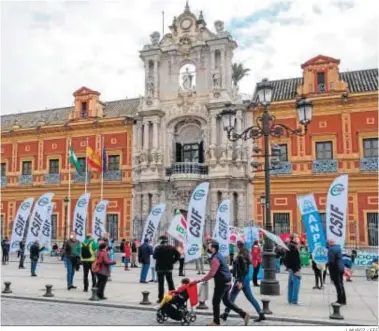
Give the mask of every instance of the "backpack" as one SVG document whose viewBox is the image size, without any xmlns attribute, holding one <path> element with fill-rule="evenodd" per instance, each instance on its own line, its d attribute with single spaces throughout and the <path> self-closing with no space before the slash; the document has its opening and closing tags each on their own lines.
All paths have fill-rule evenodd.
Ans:
<svg viewBox="0 0 379 331">
<path fill-rule="evenodd" d="M 87 245 L 83 245 L 81 249 L 81 257 L 84 259 L 88 259 L 92 257 L 91 251 L 90 251 L 89 247 L 92 243 L 93 242 L 89 242 Z"/>
</svg>

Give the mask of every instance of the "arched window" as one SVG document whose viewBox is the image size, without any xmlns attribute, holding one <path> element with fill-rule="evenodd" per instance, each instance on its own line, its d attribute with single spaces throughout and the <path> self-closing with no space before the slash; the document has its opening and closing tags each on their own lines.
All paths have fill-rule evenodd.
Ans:
<svg viewBox="0 0 379 331">
<path fill-rule="evenodd" d="M 215 68 L 213 69 L 220 69 L 221 67 L 221 54 L 220 50 L 216 50 L 215 53 L 215 62 L 214 60 Z"/>
<path fill-rule="evenodd" d="M 175 158 L 175 162 L 183 162 L 204 163 L 204 148 L 201 130 L 199 126 L 194 124 L 188 124 L 190 125 L 185 125 L 179 129 L 176 135 Z"/>
</svg>

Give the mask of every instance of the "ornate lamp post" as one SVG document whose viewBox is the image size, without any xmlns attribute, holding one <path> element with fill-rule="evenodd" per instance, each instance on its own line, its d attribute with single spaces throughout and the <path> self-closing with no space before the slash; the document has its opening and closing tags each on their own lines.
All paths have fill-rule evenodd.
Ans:
<svg viewBox="0 0 379 331">
<path fill-rule="evenodd" d="M 267 79 L 263 79 L 257 86 L 258 103 L 263 107 L 263 112 L 256 120 L 256 124 L 239 133 L 234 132 L 236 117 L 236 110 L 231 108 L 232 104 L 226 104 L 227 108 L 221 112 L 224 128 L 230 141 L 245 140 L 251 139 L 256 140 L 263 137 L 264 141 L 264 156 L 265 188 L 265 199 L 264 203 L 265 209 L 265 229 L 272 232 L 272 228 L 270 204 L 270 169 L 270 149 L 269 142 L 270 136 L 275 137 L 280 137 L 284 135 L 290 136 L 294 135 L 299 136 L 303 136 L 307 134 L 308 126 L 312 118 L 312 103 L 304 98 L 297 101 L 296 107 L 298 120 L 301 127 L 294 129 L 280 123 L 276 123 L 276 117 L 268 112 L 268 108 L 271 102 L 273 89 Z M 279 283 L 276 279 L 275 268 L 275 255 L 273 251 L 273 243 L 269 240 L 265 240 L 263 258 L 264 278 L 261 283 L 260 292 L 263 295 L 280 295 L 280 290 Z M 256 165 L 257 162 L 251 162 Z"/>
<path fill-rule="evenodd" d="M 266 204 L 265 205 L 266 198 L 264 194 L 263 193 L 260 197 L 260 201 L 262 206 L 262 216 L 263 224 L 265 224 L 264 208 L 264 207 Z"/>
<path fill-rule="evenodd" d="M 64 202 L 65 213 L 64 230 L 64 243 L 66 242 L 67 238 L 68 221 L 68 209 L 69 201 L 70 201 L 68 197 L 65 197 Z"/>
</svg>

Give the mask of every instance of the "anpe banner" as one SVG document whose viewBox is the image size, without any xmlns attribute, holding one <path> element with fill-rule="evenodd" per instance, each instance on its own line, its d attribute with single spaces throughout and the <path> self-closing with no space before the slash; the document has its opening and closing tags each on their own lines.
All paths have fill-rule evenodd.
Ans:
<svg viewBox="0 0 379 331">
<path fill-rule="evenodd" d="M 49 192 L 41 196 L 36 203 L 33 210 L 29 223 L 29 227 L 26 242 L 26 247 L 25 256 L 29 252 L 32 244 L 38 239 L 40 239 L 41 232 L 45 221 L 48 215 L 47 216 L 48 211 L 48 207 L 51 203 L 54 193 Z"/>
<path fill-rule="evenodd" d="M 335 241 L 335 243 L 343 248 L 345 243 L 346 231 L 347 217 L 348 191 L 348 175 L 341 175 L 334 180 L 329 189 L 327 197 L 326 218 L 326 231 L 327 239 L 331 239 Z"/>
<path fill-rule="evenodd" d="M 326 247 L 326 241 L 324 231 L 322 225 L 321 218 L 318 211 L 315 199 L 313 193 L 308 195 L 300 196 L 297 197 L 297 203 L 302 216 L 302 219 L 307 238 L 308 248 L 309 246 L 309 251 L 313 256 L 314 249 L 319 246 Z"/>
<path fill-rule="evenodd" d="M 86 232 L 86 222 L 88 210 L 88 207 L 91 194 L 90 193 L 86 193 L 82 195 L 81 195 L 77 202 L 74 212 L 73 223 L 73 230 L 76 234 L 76 239 L 82 242 L 85 240 Z"/>
<path fill-rule="evenodd" d="M 103 200 L 99 202 L 95 208 L 93 218 L 93 223 L 92 221 L 93 226 L 92 231 L 92 236 L 94 240 L 96 240 L 100 238 L 103 238 L 106 231 L 105 230 L 105 226 L 106 214 L 108 202 L 107 200 Z"/>
<path fill-rule="evenodd" d="M 145 225 L 141 241 L 142 244 L 146 238 L 151 242 L 152 242 L 154 238 L 162 216 L 163 216 L 165 209 L 166 205 L 162 203 L 155 206 L 152 209 L 145 224 Z"/>
<path fill-rule="evenodd" d="M 188 209 L 187 220 L 188 231 L 187 232 L 187 246 L 185 252 L 185 262 L 198 259 L 201 255 L 203 234 L 204 230 L 207 198 L 209 190 L 209 182 L 205 182 L 198 185 L 192 194 Z"/>
<path fill-rule="evenodd" d="M 179 210 L 177 210 L 173 219 L 172 220 L 168 230 L 168 234 L 177 240 L 183 243 L 183 245 L 186 245 L 187 241 L 187 223 L 185 219 Z"/>
<path fill-rule="evenodd" d="M 42 230 L 40 234 L 40 241 L 41 247 L 45 248 L 44 252 L 49 252 L 51 249 L 51 241 L 52 221 L 53 206 L 51 203 L 47 206 L 47 210 L 46 217 L 43 224 Z"/>
<path fill-rule="evenodd" d="M 220 205 L 217 211 L 215 228 L 213 234 L 213 239 L 219 243 L 219 249 L 220 253 L 224 256 L 229 256 L 229 246 L 228 248 L 229 240 L 229 234 L 230 212 L 230 200 L 223 200 Z"/>
<path fill-rule="evenodd" d="M 32 207 L 33 206 L 34 198 L 31 197 L 24 200 L 19 207 L 15 218 L 13 222 L 13 226 L 11 239 L 10 246 L 10 253 L 15 252 L 19 250 L 19 245 L 23 238 L 28 218 L 29 218 Z"/>
</svg>

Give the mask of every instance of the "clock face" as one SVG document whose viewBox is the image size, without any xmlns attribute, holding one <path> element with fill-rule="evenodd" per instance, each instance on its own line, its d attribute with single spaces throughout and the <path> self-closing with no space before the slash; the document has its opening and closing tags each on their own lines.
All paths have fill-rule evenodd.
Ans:
<svg viewBox="0 0 379 331">
<path fill-rule="evenodd" d="M 181 23 L 181 25 L 182 29 L 186 29 L 185 30 L 190 28 L 192 24 L 192 21 L 189 19 L 184 19 Z"/>
</svg>

